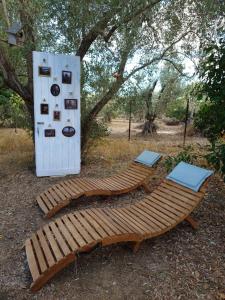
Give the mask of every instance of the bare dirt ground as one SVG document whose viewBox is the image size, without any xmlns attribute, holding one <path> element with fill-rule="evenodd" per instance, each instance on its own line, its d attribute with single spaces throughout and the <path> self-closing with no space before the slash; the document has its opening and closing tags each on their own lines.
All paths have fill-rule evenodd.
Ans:
<svg viewBox="0 0 225 300">
<path fill-rule="evenodd" d="M 88 254 L 80 256 L 78 260 L 52 279 L 45 287 L 36 294 L 32 294 L 29 289 L 31 279 L 23 247 L 24 240 L 46 222 L 35 202 L 36 195 L 52 184 L 58 182 L 61 178 L 37 178 L 34 174 L 32 168 L 32 145 L 25 141 L 19 147 L 20 142 L 13 132 L 0 130 L 0 225 L 0 299 L 120 299 L 225 299 L 225 185 L 217 175 L 210 181 L 208 193 L 200 206 L 192 215 L 201 223 L 199 229 L 195 232 L 185 221 L 163 236 L 145 241 L 138 252 L 134 254 L 124 245 L 116 245 L 104 248 L 99 248 Z M 133 135 L 132 141 L 128 143 L 126 138 L 127 122 L 115 121 L 112 127 L 113 131 L 110 137 L 104 140 L 98 147 L 91 151 L 86 165 L 82 167 L 81 177 L 86 176 L 103 176 L 110 175 L 126 167 L 130 160 L 144 148 L 175 154 L 181 150 L 182 138 L 177 132 L 179 128 L 173 128 L 161 127 L 157 137 L 142 139 Z M 74 209 L 78 209 L 90 207 L 121 206 L 139 201 L 145 193 L 141 190 L 119 197 L 108 197 L 82 198 L 56 216 L 60 216 Z M 151 189 L 155 188 L 166 172 L 162 161 L 149 184 Z M 187 139 L 187 144 L 194 144 L 195 151 L 202 153 L 207 142 L 205 139 L 192 137 Z M 4 134 L 5 143 L 10 138 L 11 150 L 1 144 Z M 24 133 L 18 132 L 21 140 Z M 118 132 L 118 127 L 123 132 Z"/>
</svg>

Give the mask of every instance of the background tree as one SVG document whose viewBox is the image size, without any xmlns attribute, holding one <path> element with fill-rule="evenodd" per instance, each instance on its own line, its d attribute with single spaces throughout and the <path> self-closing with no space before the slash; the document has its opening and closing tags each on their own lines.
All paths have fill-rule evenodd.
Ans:
<svg viewBox="0 0 225 300">
<path fill-rule="evenodd" d="M 6 86 L 15 92 L 23 99 L 33 120 L 33 94 L 32 71 L 32 50 L 44 50 L 58 52 L 75 53 L 81 57 L 82 68 L 82 150 L 84 151 L 90 137 L 91 130 L 96 122 L 96 118 L 106 104 L 114 98 L 118 92 L 122 92 L 136 74 L 146 68 L 151 68 L 163 59 L 169 59 L 177 50 L 176 45 L 180 45 L 178 50 L 191 56 L 193 48 L 197 49 L 197 45 L 210 35 L 209 24 L 213 26 L 222 4 L 218 2 L 190 0 L 186 1 L 180 0 L 169 1 L 157 0 L 130 0 L 125 7 L 119 0 L 97 1 L 90 2 L 84 1 L 78 4 L 71 0 L 60 1 L 56 0 L 7 0 L 7 15 L 10 23 L 20 20 L 24 28 L 25 40 L 23 47 L 9 48 L 5 42 L 0 42 L 0 66 Z M 1 9 L 0 40 L 6 40 L 7 18 Z M 136 64 L 132 69 L 128 66 L 136 58 Z M 111 75 L 115 73 L 120 74 L 116 79 Z"/>
</svg>

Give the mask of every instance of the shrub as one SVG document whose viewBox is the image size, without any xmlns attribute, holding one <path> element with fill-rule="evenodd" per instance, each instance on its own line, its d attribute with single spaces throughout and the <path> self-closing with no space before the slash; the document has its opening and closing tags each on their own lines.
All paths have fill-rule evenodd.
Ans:
<svg viewBox="0 0 225 300">
<path fill-rule="evenodd" d="M 164 163 L 165 167 L 168 173 L 169 172 L 180 162 L 183 161 L 189 163 L 194 163 L 197 157 L 197 156 L 192 153 L 193 149 L 194 148 L 190 145 L 185 147 L 184 146 L 184 150 L 180 152 L 175 156 L 171 156 L 167 157 Z"/>
</svg>

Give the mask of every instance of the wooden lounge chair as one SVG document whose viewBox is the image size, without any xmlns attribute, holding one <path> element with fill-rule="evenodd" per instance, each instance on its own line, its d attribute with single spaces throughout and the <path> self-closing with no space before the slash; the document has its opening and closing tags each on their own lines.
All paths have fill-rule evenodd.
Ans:
<svg viewBox="0 0 225 300">
<path fill-rule="evenodd" d="M 72 200 L 74 200 L 82 196 L 111 195 L 116 195 L 130 192 L 141 186 L 148 192 L 147 184 L 149 179 L 153 172 L 153 165 L 161 158 L 160 154 L 148 151 L 144 151 L 139 157 L 145 152 L 145 157 L 149 158 L 152 164 L 148 165 L 135 161 L 131 163 L 127 170 L 111 177 L 99 179 L 91 178 L 77 178 L 66 180 L 54 185 L 39 195 L 36 199 L 39 206 L 45 214 L 45 217 L 50 218 L 60 210 L 70 204 Z"/>
<path fill-rule="evenodd" d="M 195 229 L 198 223 L 192 219 L 190 215 L 204 196 L 206 191 L 207 181 L 203 184 L 198 192 L 193 191 L 166 178 L 153 192 L 140 201 L 135 204 L 119 208 L 96 208 L 81 210 L 67 214 L 60 218 L 58 218 L 46 225 L 35 233 L 25 242 L 25 246 L 28 263 L 33 280 L 31 287 L 31 291 L 37 291 L 51 278 L 62 269 L 75 260 L 78 253 L 87 252 L 99 245 L 104 246 L 121 242 L 132 242 L 134 251 L 138 250 L 140 244 L 143 240 L 158 236 L 170 230 L 184 220 L 188 221 Z"/>
</svg>

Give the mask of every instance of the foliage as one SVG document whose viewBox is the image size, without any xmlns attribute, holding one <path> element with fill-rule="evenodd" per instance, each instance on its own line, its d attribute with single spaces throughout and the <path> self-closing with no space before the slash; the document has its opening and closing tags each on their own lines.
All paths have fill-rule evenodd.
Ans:
<svg viewBox="0 0 225 300">
<path fill-rule="evenodd" d="M 205 96 L 206 101 L 202 102 L 200 109 L 196 116 L 195 123 L 198 128 L 203 131 L 205 135 L 210 141 L 213 144 L 224 134 L 225 130 L 225 63 L 225 40 L 220 38 L 218 43 L 214 43 L 206 47 L 204 52 L 205 56 L 202 62 L 201 67 L 201 76 L 202 84 L 198 91 L 200 101 Z"/>
<path fill-rule="evenodd" d="M 31 129 L 31 123 L 30 118 L 23 100 L 16 94 L 7 89 L 1 89 L 0 92 L 0 116 L 1 114 L 0 122 L 0 126 L 3 127 L 11 127 L 18 128 Z"/>
<path fill-rule="evenodd" d="M 225 180 L 225 141 L 223 140 L 219 140 L 208 150 L 210 151 L 206 156 L 207 161 L 224 177 L 224 182 Z"/>
<path fill-rule="evenodd" d="M 186 114 L 186 110 L 185 103 L 182 98 L 177 98 L 179 99 L 176 99 L 169 104 L 166 111 L 166 116 L 170 118 L 174 118 L 179 121 L 184 121 L 185 119 Z"/>
<path fill-rule="evenodd" d="M 24 26 L 25 40 L 23 47 L 9 47 L 0 41 L 0 68 L 3 72 L 6 85 L 16 92 L 23 98 L 32 118 L 33 114 L 32 61 L 32 50 L 81 54 L 82 70 L 81 98 L 82 106 L 82 117 L 85 128 L 82 128 L 82 139 L 86 142 L 84 138 L 94 125 L 94 121 L 106 104 L 114 99 L 117 94 L 130 102 L 130 96 L 137 95 L 134 88 L 136 81 L 135 75 L 140 74 L 142 80 L 149 83 L 142 86 L 142 90 L 156 79 L 150 74 L 153 69 L 159 70 L 159 63 L 164 59 L 172 58 L 176 64 L 177 57 L 176 52 L 180 52 L 184 55 L 197 56 L 199 38 L 202 43 L 213 31 L 214 24 L 223 5 L 223 1 L 197 0 L 152 1 L 142 0 L 129 0 L 126 5 L 117 0 L 79 1 L 67 0 L 63 1 L 53 0 L 35 0 L 31 1 L 7 0 L 7 6 L 10 23 L 20 20 Z M 5 41 L 7 24 L 2 8 L 0 14 L 0 38 Z M 133 107 L 140 115 L 143 99 L 139 102 L 135 101 Z M 164 103 L 173 98 L 168 87 L 165 91 Z M 121 75 L 120 80 L 116 81 L 112 74 L 119 71 Z M 149 72 L 149 76 L 145 76 L 144 69 Z"/>
<path fill-rule="evenodd" d="M 175 156 L 168 156 L 165 160 L 164 164 L 168 173 L 169 172 L 180 162 L 183 161 L 189 163 L 194 163 L 197 157 L 196 155 L 192 153 L 193 149 L 194 148 L 190 145 L 185 147 L 184 146 L 184 150 L 180 152 Z"/>
<path fill-rule="evenodd" d="M 223 138 L 225 131 L 225 43 L 224 32 L 220 31 L 218 34 L 217 40 L 208 45 L 204 50 L 204 58 L 201 64 L 201 76 L 202 84 L 198 92 L 200 100 L 205 97 L 206 101 L 203 102 L 198 113 L 197 114 L 195 120 L 195 126 L 201 130 L 209 140 L 211 143 L 211 147 L 210 152 L 207 156 L 208 161 L 220 172 L 225 175 L 225 148 L 224 141 L 220 139 Z"/>
</svg>

